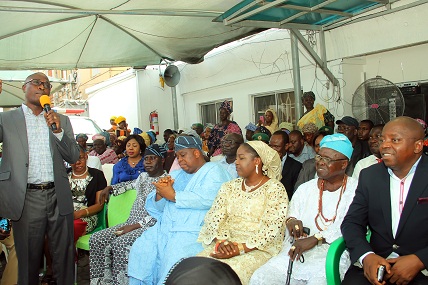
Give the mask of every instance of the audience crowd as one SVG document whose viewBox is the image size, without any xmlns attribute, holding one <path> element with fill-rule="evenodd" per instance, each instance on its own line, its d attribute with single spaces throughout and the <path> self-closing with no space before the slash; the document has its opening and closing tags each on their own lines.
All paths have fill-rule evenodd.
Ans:
<svg viewBox="0 0 428 285">
<path fill-rule="evenodd" d="M 368 119 L 359 121 L 348 115 L 337 120 L 321 103 L 314 106 L 315 96 L 314 92 L 305 92 L 301 100 L 307 112 L 296 122 L 281 122 L 275 110 L 268 107 L 257 122 L 249 122 L 242 134 L 241 127 L 231 119 L 232 103 L 224 100 L 219 109 L 220 122 L 213 124 L 194 123 L 185 131 L 165 129 L 161 141 L 153 130 L 145 131 L 136 128 L 131 132 L 124 116 L 112 116 L 110 129 L 93 137 L 93 145 L 87 145 L 88 136 L 77 133 L 76 144 L 80 145 L 80 156 L 77 162 L 64 165 L 70 168 L 68 177 L 73 197 L 75 242 L 81 236 L 92 231 L 97 225 L 97 215 L 112 196 L 118 196 L 132 189 L 137 193 L 128 218 L 122 223 L 91 234 L 89 242 L 91 284 L 192 284 L 197 279 L 202 284 L 286 284 L 327 284 L 325 265 L 330 244 L 342 236 L 348 249 L 338 263 L 343 284 L 428 284 L 428 230 L 423 226 L 428 217 L 428 180 L 424 177 L 428 170 L 428 160 L 424 152 L 425 122 L 407 117 L 399 117 L 383 125 L 375 125 Z M 18 262 L 12 253 L 2 280 L 12 280 L 16 283 Z M 13 250 L 13 234 L 0 229 L 0 241 Z M 112 176 L 107 176 L 107 185 L 102 170 L 112 166 Z M 384 280 L 377 280 L 377 271 L 385 268 Z M 54 271 L 47 284 L 56 284 Z"/>
</svg>

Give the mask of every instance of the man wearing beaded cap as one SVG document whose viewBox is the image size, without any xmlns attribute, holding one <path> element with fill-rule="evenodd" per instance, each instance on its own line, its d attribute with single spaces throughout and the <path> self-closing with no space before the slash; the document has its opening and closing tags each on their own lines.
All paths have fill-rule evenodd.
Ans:
<svg viewBox="0 0 428 285">
<path fill-rule="evenodd" d="M 315 157 L 318 178 L 313 179 L 299 186 L 294 194 L 289 206 L 286 223 L 286 236 L 281 253 L 267 262 L 264 266 L 257 270 L 252 277 L 250 284 L 283 284 L 285 279 L 290 258 L 294 260 L 290 284 L 326 284 L 325 267 L 325 262 L 329 244 L 341 236 L 340 226 L 354 195 L 358 181 L 346 175 L 345 171 L 353 150 L 351 142 L 342 134 L 335 134 L 324 137 L 320 144 L 320 150 Z M 342 275 L 349 266 L 349 257 L 345 254 L 340 263 Z M 303 227 L 309 228 L 312 235 L 303 239 Z M 301 254 L 304 254 L 304 263 L 299 262 Z"/>
</svg>

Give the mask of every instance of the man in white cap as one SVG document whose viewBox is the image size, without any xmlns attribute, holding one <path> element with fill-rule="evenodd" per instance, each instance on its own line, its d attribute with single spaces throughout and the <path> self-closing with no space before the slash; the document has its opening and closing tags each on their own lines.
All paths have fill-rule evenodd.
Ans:
<svg viewBox="0 0 428 285">
<path fill-rule="evenodd" d="M 283 249 L 280 254 L 271 259 L 254 273 L 249 284 L 283 284 L 286 277 L 290 260 L 294 260 L 290 284 L 314 284 L 321 285 L 326 284 L 325 267 L 326 254 L 331 243 L 341 236 L 340 226 L 354 196 L 358 181 L 346 175 L 345 171 L 353 150 L 351 143 L 347 137 L 342 134 L 335 134 L 324 137 L 320 144 L 320 150 L 315 157 L 317 177 L 299 186 L 294 194 L 289 206 L 286 222 L 286 235 Z M 349 265 L 349 258 L 345 255 L 341 260 L 340 265 L 345 272 Z M 309 228 L 310 232 L 309 236 L 303 233 L 303 227 Z M 299 257 L 304 254 L 304 263 L 299 262 Z"/>
<path fill-rule="evenodd" d="M 170 268 L 182 258 L 193 256 L 202 251 L 202 245 L 196 242 L 206 213 L 210 208 L 220 187 L 225 182 L 231 180 L 231 176 L 226 170 L 216 163 L 206 162 L 202 152 L 202 143 L 199 137 L 185 136 L 179 136 L 175 141 L 175 151 L 181 169 L 171 172 L 169 176 L 161 178 L 155 185 L 157 190 L 149 194 L 146 200 L 146 209 L 150 215 L 156 219 L 157 223 L 146 231 L 136 240 L 131 249 L 129 257 L 128 274 L 130 278 L 130 285 L 137 284 L 162 284 Z"/>
</svg>

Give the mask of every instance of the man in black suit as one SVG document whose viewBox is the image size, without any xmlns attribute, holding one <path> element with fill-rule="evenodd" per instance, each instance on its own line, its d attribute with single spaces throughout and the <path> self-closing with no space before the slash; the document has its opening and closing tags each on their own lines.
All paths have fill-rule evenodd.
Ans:
<svg viewBox="0 0 428 285">
<path fill-rule="evenodd" d="M 347 246 L 351 255 L 351 261 L 357 265 L 362 265 L 362 269 L 357 266 L 351 266 L 346 274 L 342 284 L 428 284 L 427 269 L 428 263 L 428 180 L 426 176 L 428 172 L 428 158 L 422 153 L 424 133 L 422 128 L 416 120 L 408 117 L 398 117 L 385 125 L 380 140 L 380 152 L 384 163 L 379 163 L 362 170 L 354 199 L 342 224 L 341 229 Z M 386 266 L 384 282 L 377 282 L 377 270 L 382 265 Z M 367 226 L 371 232 L 370 243 L 366 239 Z"/>
<path fill-rule="evenodd" d="M 302 167 L 301 163 L 290 157 L 287 154 L 288 149 L 286 147 L 289 142 L 289 138 L 288 134 L 284 131 L 279 130 L 275 132 L 270 139 L 269 146 L 276 151 L 277 151 L 282 161 L 282 177 L 281 182 L 284 186 L 287 192 L 289 200 L 291 199 L 294 192 L 294 187 Z"/>
</svg>

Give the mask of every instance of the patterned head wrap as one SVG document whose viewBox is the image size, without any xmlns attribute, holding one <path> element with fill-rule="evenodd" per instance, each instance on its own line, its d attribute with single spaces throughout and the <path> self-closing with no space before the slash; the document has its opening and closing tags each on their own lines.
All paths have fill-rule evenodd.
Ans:
<svg viewBox="0 0 428 285">
<path fill-rule="evenodd" d="M 110 120 L 116 120 L 118 118 L 116 116 L 112 116 L 111 115 Z"/>
<path fill-rule="evenodd" d="M 146 146 L 150 146 L 150 139 L 149 135 L 145 132 L 141 132 L 143 133 L 139 134 L 144 140 L 144 141 L 146 145 Z"/>
<path fill-rule="evenodd" d="M 311 91 L 307 91 L 309 92 L 304 92 L 302 98 L 302 99 L 306 97 L 311 97 L 315 102 L 315 94 Z"/>
<path fill-rule="evenodd" d="M 166 150 L 164 147 L 160 146 L 157 144 L 153 144 L 149 146 L 145 149 L 144 155 L 155 155 L 160 157 L 165 158 Z"/>
<path fill-rule="evenodd" d="M 263 163 L 262 171 L 270 178 L 273 178 L 279 180 L 281 179 L 281 160 L 278 153 L 270 147 L 265 143 L 261 141 L 250 141 L 246 143 L 251 146 L 257 153 L 260 157 Z"/>
<path fill-rule="evenodd" d="M 121 122 L 126 121 L 126 118 L 122 116 L 118 116 L 115 120 L 116 125 L 117 124 L 120 124 Z"/>
<path fill-rule="evenodd" d="M 308 123 L 304 125 L 302 129 L 302 133 L 316 133 L 318 130 L 317 126 L 313 123 Z"/>
<path fill-rule="evenodd" d="M 230 101 L 226 100 L 223 102 L 222 102 L 219 109 L 223 108 L 227 110 L 229 114 L 233 112 L 232 106 Z"/>
<path fill-rule="evenodd" d="M 290 131 L 294 130 L 293 124 L 289 122 L 282 122 L 279 126 L 280 129 L 286 129 Z"/>
<path fill-rule="evenodd" d="M 184 136 L 180 136 L 175 139 L 175 150 L 176 152 L 183 149 L 188 149 L 192 148 L 195 149 L 202 150 L 202 142 L 199 137 L 188 136 L 186 135 Z"/>
<path fill-rule="evenodd" d="M 110 146 L 110 133 L 109 133 L 105 131 L 101 132 L 103 133 L 99 133 L 103 136 L 104 136 L 105 140 L 104 140 L 107 146 Z"/>
<path fill-rule="evenodd" d="M 88 140 L 88 136 L 87 135 L 83 133 L 80 133 L 76 135 L 76 140 L 80 138 L 83 138 L 86 142 Z"/>
<path fill-rule="evenodd" d="M 254 132 L 257 128 L 257 126 L 251 122 L 244 128 L 246 129 Z"/>
<path fill-rule="evenodd" d="M 142 130 L 136 127 L 133 129 L 133 134 L 139 135 L 140 134 L 143 132 Z"/>
<path fill-rule="evenodd" d="M 154 131 L 150 129 L 150 130 L 147 131 L 147 135 L 148 134 L 150 138 L 152 143 L 154 143 L 156 140 L 156 135 Z"/>
<path fill-rule="evenodd" d="M 92 136 L 92 140 L 94 141 L 97 140 L 101 140 L 105 142 L 106 140 L 105 136 L 104 136 L 101 134 L 96 134 Z"/>
</svg>

